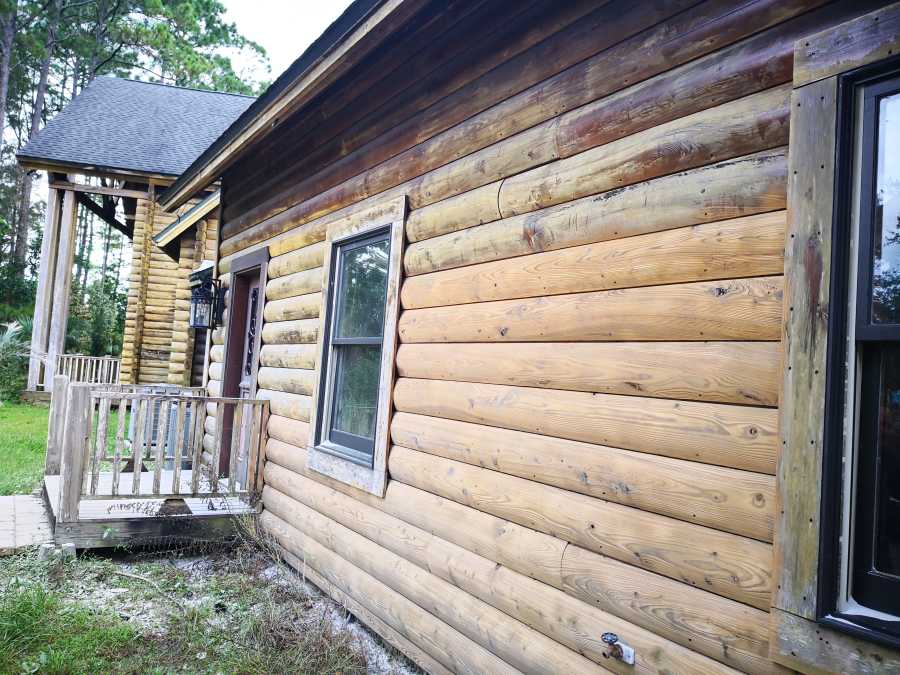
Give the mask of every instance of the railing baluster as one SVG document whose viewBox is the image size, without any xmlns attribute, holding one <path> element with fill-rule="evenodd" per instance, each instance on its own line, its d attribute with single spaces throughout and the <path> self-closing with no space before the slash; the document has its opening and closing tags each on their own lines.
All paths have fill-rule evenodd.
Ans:
<svg viewBox="0 0 900 675">
<path fill-rule="evenodd" d="M 199 492 L 199 482 L 202 472 L 202 460 L 205 413 L 205 408 L 202 402 L 199 400 L 192 405 L 194 405 L 193 433 L 192 440 L 192 464 L 191 491 L 194 496 Z"/>
<path fill-rule="evenodd" d="M 138 412 L 135 425 L 135 434 L 132 440 L 133 473 L 132 484 L 132 493 L 138 496 L 140 489 L 140 481 L 143 456 L 143 450 L 148 404 L 148 399 L 135 399 L 138 408 Z M 134 415 L 134 408 L 132 408 L 132 415 Z"/>
<path fill-rule="evenodd" d="M 113 463 L 112 487 L 111 491 L 113 495 L 118 495 L 121 470 L 121 463 L 125 442 L 125 427 L 128 410 L 129 400 L 124 397 L 120 399 L 118 408 L 115 447 Z"/>
<path fill-rule="evenodd" d="M 220 401 L 217 405 L 216 424 L 212 452 L 212 467 L 210 480 L 211 480 L 213 492 L 218 492 L 219 487 L 220 467 L 221 453 L 223 433 L 225 404 Z"/>
<path fill-rule="evenodd" d="M 97 492 L 102 463 L 107 454 L 107 436 L 108 420 L 111 404 L 111 399 L 101 394 L 97 400 L 99 407 L 99 415 L 96 433 L 95 448 L 95 453 L 92 465 L 90 492 L 94 496 Z"/>
<path fill-rule="evenodd" d="M 170 401 L 163 398 L 160 402 L 157 432 L 156 436 L 154 476 L 153 481 L 153 494 L 156 495 L 160 494 L 161 477 L 169 426 L 169 416 Z"/>
<path fill-rule="evenodd" d="M 180 485 L 182 457 L 185 437 L 184 430 L 187 402 L 183 398 L 179 398 L 176 417 L 175 438 L 175 444 L 173 452 L 173 463 L 172 494 L 180 494 Z"/>
<path fill-rule="evenodd" d="M 234 494 L 235 488 L 236 477 L 238 470 L 240 451 L 244 436 L 242 427 L 244 407 L 242 403 L 236 403 L 234 406 L 233 421 L 231 433 L 231 437 L 228 476 L 228 494 Z"/>
</svg>

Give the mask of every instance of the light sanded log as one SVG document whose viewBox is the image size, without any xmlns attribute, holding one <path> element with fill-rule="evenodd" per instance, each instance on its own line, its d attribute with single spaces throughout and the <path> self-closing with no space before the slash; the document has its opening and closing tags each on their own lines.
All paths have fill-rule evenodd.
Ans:
<svg viewBox="0 0 900 675">
<path fill-rule="evenodd" d="M 501 215 L 498 203 L 499 192 L 501 182 L 497 181 L 454 197 L 412 211 L 407 219 L 406 228 L 407 239 L 411 242 L 418 241 L 500 219 Z"/>
<path fill-rule="evenodd" d="M 392 439 L 395 444 L 629 506 L 768 542 L 772 540 L 775 503 L 774 477 L 591 444 L 437 418 L 397 413 L 392 422 Z"/>
<path fill-rule="evenodd" d="M 316 360 L 316 346 L 312 344 L 299 344 L 297 345 L 264 345 L 260 351 L 260 365 L 265 366 L 283 368 L 295 368 L 314 369 Z"/>
<path fill-rule="evenodd" d="M 273 414 L 269 418 L 268 425 L 269 443 L 272 443 L 274 439 L 278 441 L 300 447 L 307 447 L 309 439 L 309 423 Z"/>
<path fill-rule="evenodd" d="M 496 472 L 394 446 L 388 459 L 392 478 L 537 530 L 549 533 L 585 548 L 762 609 L 768 609 L 771 589 L 772 548 L 769 544 L 683 522 Z"/>
<path fill-rule="evenodd" d="M 447 380 L 665 398 L 772 406 L 777 406 L 781 371 L 781 348 L 778 342 L 728 342 L 518 343 L 514 346 L 498 343 L 457 344 L 451 346 L 437 343 L 409 343 L 401 345 L 397 358 L 398 374 L 403 377 Z"/>
<path fill-rule="evenodd" d="M 210 379 L 207 384 L 207 390 L 210 396 L 214 397 L 218 397 L 222 395 L 222 382 L 218 380 L 214 380 Z"/>
<path fill-rule="evenodd" d="M 405 309 L 588 291 L 780 274 L 784 268 L 785 211 L 778 211 L 747 217 L 551 251 L 410 277 L 403 285 L 401 297 Z"/>
<path fill-rule="evenodd" d="M 365 607 L 315 571 L 300 558 L 282 547 L 280 554 L 286 562 L 307 581 L 313 584 L 341 605 L 381 638 L 416 664 L 425 672 L 434 675 L 454 675 L 448 669 Z"/>
<path fill-rule="evenodd" d="M 204 431 L 211 436 L 215 434 L 217 427 L 217 421 L 215 416 L 209 415 L 205 417 L 204 424 Z"/>
<path fill-rule="evenodd" d="M 488 342 L 567 341 L 684 341 L 707 340 L 778 340 L 780 335 L 783 277 L 752 278 L 561 295 L 539 298 L 499 301 L 467 305 L 406 310 L 402 315 L 399 324 L 399 334 L 402 342 Z"/>
<path fill-rule="evenodd" d="M 274 322 L 264 324 L 261 337 L 263 344 L 294 344 L 315 343 L 318 335 L 319 319 L 305 319 L 290 321 Z"/>
<path fill-rule="evenodd" d="M 213 362 L 209 364 L 209 378 L 212 380 L 222 380 L 224 372 L 224 364 L 220 362 Z"/>
<path fill-rule="evenodd" d="M 271 300 L 266 303 L 264 309 L 264 321 L 271 322 L 316 318 L 319 314 L 322 300 L 322 292 L 317 292 L 304 295 L 276 300 Z"/>
<path fill-rule="evenodd" d="M 318 292 L 322 291 L 322 281 L 323 275 L 321 266 L 270 280 L 266 286 L 266 299 L 270 301 Z"/>
<path fill-rule="evenodd" d="M 278 278 L 302 271 L 319 267 L 323 264 L 325 242 L 319 242 L 291 252 L 271 258 L 268 265 L 267 272 L 270 279 Z"/>
<path fill-rule="evenodd" d="M 306 466 L 306 449 L 270 438 L 267 456 L 270 461 L 331 488 L 475 553 L 567 593 L 601 609 L 746 672 L 771 673 L 773 668 L 768 656 L 768 613 L 567 543 L 554 537 L 396 481 L 389 482 L 383 499 L 370 495 L 313 471 Z"/>
<path fill-rule="evenodd" d="M 482 675 L 486 673 L 509 675 L 516 675 L 518 671 L 403 596 L 359 569 L 286 522 L 270 511 L 265 511 L 261 518 L 262 526 L 271 533 L 280 544 L 332 583 L 360 602 L 377 616 L 455 673 L 462 675 Z"/>
<path fill-rule="evenodd" d="M 717 162 L 786 144 L 788 139 L 789 101 L 790 85 L 784 85 L 686 116 L 558 161 L 535 168 L 504 180 L 500 191 L 499 204 L 502 215 L 506 217 L 532 211 L 652 178 Z"/>
<path fill-rule="evenodd" d="M 561 669 L 569 672 L 600 673 L 609 672 L 567 648 L 427 570 L 288 496 L 281 490 L 267 486 L 263 494 L 264 505 L 276 515 L 342 558 L 431 612 L 435 616 L 521 671 L 554 675 Z M 596 647 L 591 656 L 603 660 Z"/>
<path fill-rule="evenodd" d="M 315 383 L 315 372 L 307 369 L 262 367 L 258 371 L 257 378 L 258 386 L 264 389 L 311 396 Z"/>
<path fill-rule="evenodd" d="M 776 410 L 711 403 L 702 403 L 601 394 L 401 378 L 395 387 L 394 400 L 396 410 L 592 443 L 769 474 L 774 473 L 778 443 Z"/>
<path fill-rule="evenodd" d="M 548 250 L 552 250 L 708 222 L 712 222 L 785 208 L 786 152 L 781 148 L 645 182 L 530 213 L 512 217 L 412 244 L 407 248 L 404 260 L 406 273 L 413 275 Z"/>
<path fill-rule="evenodd" d="M 224 345 L 225 341 L 225 333 L 224 329 L 220 327 L 212 331 L 212 344 L 217 346 Z"/>
<path fill-rule="evenodd" d="M 310 413 L 311 400 L 311 396 L 261 389 L 257 393 L 257 399 L 270 400 L 270 409 L 272 414 L 306 422 L 308 422 Z"/>
</svg>

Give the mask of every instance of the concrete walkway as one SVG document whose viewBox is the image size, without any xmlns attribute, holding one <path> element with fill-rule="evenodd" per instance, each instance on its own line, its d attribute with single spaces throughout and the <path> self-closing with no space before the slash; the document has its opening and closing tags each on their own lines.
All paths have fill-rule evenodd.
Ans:
<svg viewBox="0 0 900 675">
<path fill-rule="evenodd" d="M 53 543 L 53 536 L 49 520 L 42 498 L 31 495 L 15 495 L 13 496 L 0 496 L 0 555 L 11 555 L 23 549 L 45 543 Z"/>
</svg>

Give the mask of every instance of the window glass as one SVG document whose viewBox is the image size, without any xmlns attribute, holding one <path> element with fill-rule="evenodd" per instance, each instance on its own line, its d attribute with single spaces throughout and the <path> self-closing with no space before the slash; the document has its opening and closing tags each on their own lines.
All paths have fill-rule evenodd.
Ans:
<svg viewBox="0 0 900 675">
<path fill-rule="evenodd" d="M 878 106 L 878 136 L 875 183 L 875 197 L 872 290 L 872 320 L 876 323 L 900 323 L 900 92 L 880 99 Z"/>
<path fill-rule="evenodd" d="M 377 345 L 343 345 L 336 351 L 333 429 L 374 440 L 376 421 L 377 399 L 380 371 L 381 344 Z"/>
<path fill-rule="evenodd" d="M 875 483 L 874 562 L 874 569 L 881 573 L 900 577 L 900 345 L 895 343 L 882 347 L 878 419 L 875 454 Z"/>
<path fill-rule="evenodd" d="M 389 241 L 383 238 L 378 240 L 351 247 L 343 251 L 340 260 L 341 269 L 339 273 L 340 285 L 338 303 L 338 317 L 336 337 L 341 338 L 364 337 L 381 337 L 383 332 L 389 253 Z"/>
</svg>

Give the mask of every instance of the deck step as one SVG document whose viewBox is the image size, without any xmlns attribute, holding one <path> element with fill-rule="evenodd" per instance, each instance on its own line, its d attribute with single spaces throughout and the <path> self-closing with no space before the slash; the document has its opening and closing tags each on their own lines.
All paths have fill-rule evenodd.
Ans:
<svg viewBox="0 0 900 675">
<path fill-rule="evenodd" d="M 11 555 L 33 546 L 53 542 L 53 534 L 49 517 L 43 500 L 39 497 L 31 495 L 0 496 L 0 555 Z"/>
</svg>

